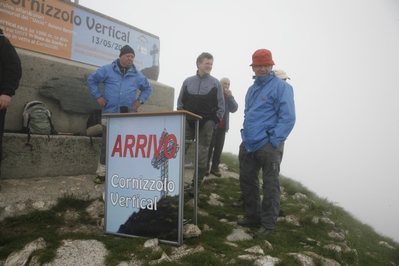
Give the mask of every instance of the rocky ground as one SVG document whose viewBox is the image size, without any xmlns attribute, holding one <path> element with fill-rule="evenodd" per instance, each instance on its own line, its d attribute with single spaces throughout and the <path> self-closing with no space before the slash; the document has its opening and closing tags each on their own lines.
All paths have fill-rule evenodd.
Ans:
<svg viewBox="0 0 399 266">
<path fill-rule="evenodd" d="M 8 217 L 16 216 L 26 214 L 34 210 L 46 210 L 57 204 L 57 199 L 65 195 L 72 195 L 80 199 L 94 199 L 98 198 L 86 211 L 94 218 L 98 218 L 99 222 L 98 226 L 89 226 L 81 225 L 78 227 L 68 227 L 60 229 L 64 233 L 71 230 L 75 232 L 79 231 L 103 234 L 103 220 L 100 216 L 104 214 L 104 204 L 101 199 L 106 186 L 93 183 L 94 175 L 81 175 L 79 176 L 70 176 L 42 177 L 23 179 L 5 179 L 1 180 L 0 202 L 0 221 Z M 57 250 L 57 258 L 52 262 L 45 265 L 94 265 L 92 266 L 104 265 L 104 259 L 107 254 L 107 250 L 102 243 L 96 240 L 70 240 L 66 239 L 61 247 Z M 21 265 L 28 266 L 39 265 L 36 258 L 32 255 L 35 251 L 45 248 L 46 244 L 44 239 L 40 238 L 26 245 L 24 249 L 13 253 L 4 261 L 0 261 L 0 266 L 10 266 Z M 164 256 L 159 260 L 177 260 L 183 256 L 194 252 L 198 252 L 202 250 L 200 246 L 194 250 L 190 249 L 184 245 L 175 249 L 174 256 L 166 258 Z M 198 236 L 201 232 L 198 227 L 192 224 L 187 224 L 184 229 L 184 234 L 185 238 Z M 193 169 L 189 168 L 185 170 L 185 185 L 191 184 L 193 173 Z M 159 248 L 157 239 L 150 239 L 144 245 L 155 250 Z M 238 178 L 238 174 L 226 171 L 222 166 L 221 172 L 222 178 L 229 177 L 234 177 Z M 241 237 L 249 239 L 253 237 L 243 232 L 236 232 L 230 237 L 234 238 Z M 132 258 L 130 262 L 124 262 L 120 264 L 121 266 L 128 265 L 140 265 L 143 263 Z M 65 218 L 72 223 L 76 214 L 72 213 L 65 213 Z M 204 179 L 217 178 L 215 175 L 210 175 Z"/>
<path fill-rule="evenodd" d="M 21 179 L 0 179 L 1 188 L 0 195 L 0 221 L 7 217 L 25 214 L 34 209 L 41 210 L 46 210 L 52 207 L 56 202 L 58 198 L 64 195 L 73 195 L 81 199 L 86 199 L 101 198 L 105 188 L 104 184 L 99 185 L 92 182 L 96 175 L 81 175 L 77 176 L 42 177 Z M 185 184 L 191 184 L 194 169 L 188 168 L 185 171 Z M 221 171 L 222 177 L 238 177 L 239 174 L 228 172 L 225 167 L 221 166 Z M 210 175 L 204 179 L 217 178 L 213 175 Z"/>
<path fill-rule="evenodd" d="M 78 215 L 71 210 L 63 213 L 67 226 L 60 229 L 61 233 L 76 232 L 87 232 L 103 234 L 104 203 L 102 197 L 105 186 L 94 184 L 93 180 L 96 175 L 81 175 L 79 176 L 67 176 L 21 179 L 9 179 L 1 180 L 0 203 L 0 221 L 8 217 L 25 214 L 35 209 L 44 210 L 51 208 L 62 195 L 72 195 L 81 199 L 97 199 L 85 210 L 91 218 L 98 221 L 97 225 L 86 225 L 75 222 Z M 332 258 L 324 257 L 312 251 L 314 246 L 320 246 L 324 249 L 333 251 L 340 254 L 339 257 L 346 257 L 358 261 L 357 250 L 351 246 L 351 242 L 346 240 L 346 235 L 354 233 L 344 231 L 337 225 L 336 221 L 331 221 L 328 213 L 320 217 L 313 217 L 311 222 L 315 225 L 322 223 L 326 224 L 328 229 L 325 233 L 330 239 L 327 244 L 314 239 L 308 238 L 304 252 L 298 252 L 296 248 L 287 254 L 294 257 L 302 265 L 316 265 L 316 261 L 326 266 L 353 265 L 348 263 L 341 264 Z M 105 265 L 105 261 L 108 251 L 103 243 L 97 240 L 79 240 L 65 239 L 56 252 L 56 256 L 53 261 L 44 265 L 51 266 L 74 265 L 91 265 L 96 266 Z M 256 245 L 243 249 L 238 245 L 239 241 L 251 240 L 252 236 L 247 229 L 225 219 L 221 219 L 220 223 L 229 223 L 235 229 L 222 241 L 240 251 L 236 258 L 249 261 L 255 265 L 275 265 L 281 262 L 280 258 L 267 255 L 268 250 L 273 250 L 273 245 L 266 240 L 262 248 Z M 30 266 L 39 266 L 38 259 L 35 255 L 36 251 L 46 248 L 45 239 L 39 238 L 27 244 L 22 250 L 17 250 L 10 254 L 6 260 L 0 262 L 0 266 L 13 266 L 17 265 Z M 167 255 L 158 244 L 158 239 L 148 239 L 142 246 L 163 254 L 160 259 L 144 263 L 155 264 L 163 261 L 176 262 L 186 255 L 204 251 L 203 246 L 189 247 L 184 244 L 179 247 L 173 247 L 171 252 Z M 304 194 L 296 193 L 290 197 L 297 201 L 302 208 L 300 213 L 287 215 L 278 219 L 283 220 L 300 230 L 300 221 L 299 216 L 306 212 L 313 203 Z M 186 224 L 183 229 L 183 238 L 197 237 L 201 232 L 212 229 L 205 225 L 201 229 L 192 224 Z M 130 261 L 119 262 L 118 266 L 134 266 L 143 265 L 143 261 L 138 260 L 132 252 Z M 383 246 L 384 252 L 396 252 L 396 248 L 390 243 L 376 239 L 379 246 Z M 207 203 L 211 205 L 224 206 L 216 194 L 212 192 Z M 193 169 L 185 169 L 185 184 L 190 185 L 193 173 Z M 238 174 L 229 172 L 222 166 L 222 178 L 231 177 L 238 178 Z M 380 255 L 376 251 L 372 250 L 366 253 L 371 257 Z M 198 216 L 206 216 L 207 214 L 204 210 L 198 209 Z M 223 264 L 236 265 L 235 258 Z M 389 261 L 386 265 L 399 265 L 397 262 Z M 286 196 L 282 187 L 282 201 Z M 217 178 L 211 175 L 205 178 Z M 193 204 L 192 200 L 185 204 Z"/>
</svg>

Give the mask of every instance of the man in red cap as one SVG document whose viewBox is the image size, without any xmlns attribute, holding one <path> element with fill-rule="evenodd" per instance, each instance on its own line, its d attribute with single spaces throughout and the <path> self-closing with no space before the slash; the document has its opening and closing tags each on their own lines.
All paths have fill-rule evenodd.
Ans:
<svg viewBox="0 0 399 266">
<path fill-rule="evenodd" d="M 238 221 L 238 225 L 260 227 L 254 238 L 266 239 L 275 228 L 280 208 L 280 188 L 279 179 L 280 165 L 283 155 L 284 143 L 294 126 L 296 117 L 295 112 L 293 89 L 291 85 L 277 77 L 272 70 L 274 63 L 271 52 L 266 49 L 259 49 L 252 55 L 252 69 L 255 74 L 253 85 L 249 87 L 245 98 L 244 119 L 243 128 L 241 132 L 242 141 L 239 151 L 240 173 L 240 184 L 245 204 L 246 217 Z M 262 168 L 262 180 L 263 200 L 260 199 L 258 174 Z"/>
</svg>

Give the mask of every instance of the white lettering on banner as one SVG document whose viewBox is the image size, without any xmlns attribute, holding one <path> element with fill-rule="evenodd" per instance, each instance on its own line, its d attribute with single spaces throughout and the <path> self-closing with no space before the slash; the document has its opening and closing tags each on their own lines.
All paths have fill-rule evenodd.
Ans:
<svg viewBox="0 0 399 266">
<path fill-rule="evenodd" d="M 49 23 L 48 24 L 47 26 L 50 28 L 56 29 L 60 31 L 62 31 L 62 27 L 60 26 Z"/>
<path fill-rule="evenodd" d="M 30 43 L 30 39 L 26 37 L 21 37 L 19 35 L 17 39 L 21 41 L 23 41 L 29 43 Z"/>
<path fill-rule="evenodd" d="M 175 186 L 174 182 L 165 180 L 145 179 L 144 180 L 142 176 L 139 177 L 141 178 L 129 178 L 119 177 L 119 175 L 115 174 L 111 176 L 111 185 L 113 188 L 132 189 L 148 191 L 155 191 L 159 192 L 164 191 L 172 192 L 175 190 Z"/>
<path fill-rule="evenodd" d="M 153 199 L 148 198 L 144 199 L 140 199 L 140 195 L 136 195 L 128 197 L 119 195 L 119 193 L 115 193 L 113 191 L 110 195 L 111 204 L 114 206 L 127 207 L 144 209 L 153 210 L 157 210 L 157 207 L 158 197 L 154 197 Z"/>
<path fill-rule="evenodd" d="M 10 10 L 14 10 L 14 6 L 10 5 L 11 4 L 1 2 L 0 5 L 0 7 L 3 7 Z"/>
<path fill-rule="evenodd" d="M 58 46 L 47 43 L 39 42 L 41 41 L 36 41 L 36 45 L 43 47 L 49 48 L 55 50 L 59 50 Z"/>
<path fill-rule="evenodd" d="M 31 21 L 37 24 L 42 25 L 46 25 L 44 24 L 48 23 L 41 20 L 39 20 L 35 18 L 31 17 L 31 19 L 30 17 Z"/>
</svg>

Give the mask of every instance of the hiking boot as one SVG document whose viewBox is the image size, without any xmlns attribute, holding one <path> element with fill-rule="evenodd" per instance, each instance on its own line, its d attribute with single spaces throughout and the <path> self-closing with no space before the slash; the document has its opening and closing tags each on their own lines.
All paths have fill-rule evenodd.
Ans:
<svg viewBox="0 0 399 266">
<path fill-rule="evenodd" d="M 246 217 L 242 219 L 239 219 L 237 222 L 237 224 L 245 227 L 258 227 L 262 224 L 261 223 L 260 219 L 251 219 L 247 217 Z"/>
<path fill-rule="evenodd" d="M 210 171 L 208 169 L 205 173 L 205 176 L 209 176 L 210 175 Z"/>
<path fill-rule="evenodd" d="M 279 217 L 284 217 L 285 216 L 284 211 L 285 210 L 280 209 L 279 212 Z"/>
<path fill-rule="evenodd" d="M 244 206 L 244 203 L 242 199 L 240 197 L 240 199 L 232 203 L 232 207 L 240 207 Z"/>
<path fill-rule="evenodd" d="M 99 184 L 103 184 L 105 181 L 105 176 L 101 176 L 99 175 L 94 179 L 94 183 Z"/>
<path fill-rule="evenodd" d="M 254 234 L 253 238 L 256 239 L 266 239 L 271 235 L 272 231 L 272 230 L 267 229 L 262 226 L 261 226 L 257 233 L 255 234 Z"/>
<path fill-rule="evenodd" d="M 211 169 L 210 173 L 218 177 L 221 177 L 221 173 L 217 170 L 215 170 Z"/>
</svg>

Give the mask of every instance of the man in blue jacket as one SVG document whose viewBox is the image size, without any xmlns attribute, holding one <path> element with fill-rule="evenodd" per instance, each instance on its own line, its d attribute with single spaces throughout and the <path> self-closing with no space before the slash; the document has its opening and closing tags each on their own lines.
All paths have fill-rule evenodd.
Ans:
<svg viewBox="0 0 399 266">
<path fill-rule="evenodd" d="M 208 177 L 210 173 L 218 177 L 222 177 L 219 169 L 220 160 L 224 145 L 226 133 L 227 133 L 229 129 L 230 113 L 235 113 L 238 108 L 238 104 L 235 100 L 230 89 L 230 80 L 225 77 L 220 80 L 223 91 L 225 103 L 225 112 L 223 117 L 221 121 L 215 126 L 212 137 L 209 149 L 208 155 L 207 170 L 205 174 Z M 212 166 L 209 172 L 211 158 L 212 160 Z"/>
<path fill-rule="evenodd" d="M 284 142 L 293 128 L 296 120 L 293 90 L 291 85 L 277 77 L 272 70 L 274 63 L 271 52 L 266 49 L 259 49 L 252 55 L 252 69 L 255 74 L 254 83 L 248 90 L 245 98 L 244 121 L 241 133 L 242 141 L 239 151 L 240 173 L 240 184 L 245 204 L 246 217 L 237 221 L 240 226 L 260 226 L 259 230 L 253 237 L 266 239 L 275 229 L 280 207 L 280 187 L 279 180 L 280 164 L 283 156 Z M 260 199 L 258 174 L 262 168 L 262 180 L 263 200 Z"/>
<path fill-rule="evenodd" d="M 141 105 L 147 100 L 151 93 L 152 89 L 146 77 L 137 69 L 133 63 L 135 56 L 135 52 L 128 44 L 120 49 L 120 56 L 110 64 L 101 67 L 96 71 L 89 75 L 87 82 L 92 95 L 102 108 L 102 114 L 126 112 L 136 112 Z M 104 183 L 105 179 L 106 149 L 106 132 L 107 120 L 102 118 L 102 137 L 100 158 L 98 167 L 96 172 L 97 176 L 93 182 L 100 184 Z M 101 82 L 104 86 L 104 93 L 101 92 L 99 85 Z M 141 91 L 136 100 L 137 89 Z"/>
</svg>

